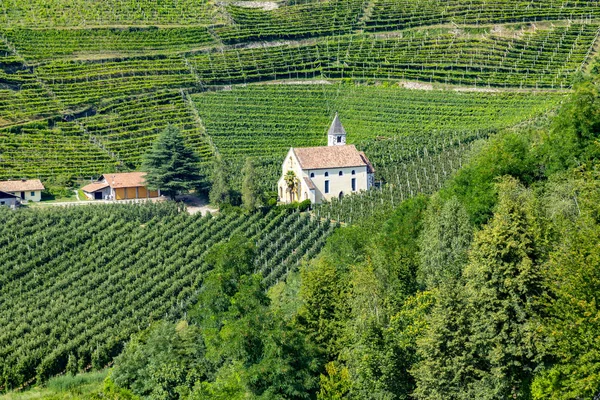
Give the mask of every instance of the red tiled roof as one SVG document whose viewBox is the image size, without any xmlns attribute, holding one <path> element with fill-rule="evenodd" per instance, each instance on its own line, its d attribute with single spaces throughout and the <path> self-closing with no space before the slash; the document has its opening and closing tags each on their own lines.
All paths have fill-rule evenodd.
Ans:
<svg viewBox="0 0 600 400">
<path fill-rule="evenodd" d="M 103 177 L 111 188 L 115 189 L 120 188 L 137 187 L 146 186 L 146 183 L 144 177 L 147 174 L 144 172 L 132 172 L 128 173 L 117 173 L 107 174 L 103 175 Z"/>
<path fill-rule="evenodd" d="M 363 158 L 354 145 L 346 145 L 342 146 L 333 146 L 302 148 L 293 148 L 294 153 L 299 161 L 301 168 L 305 170 L 316 169 L 340 168 L 366 166 L 367 162 Z"/>
<path fill-rule="evenodd" d="M 82 190 L 85 192 L 92 193 L 105 188 L 109 186 L 109 184 L 104 182 L 95 182 L 82 187 Z"/>
<path fill-rule="evenodd" d="M 27 191 L 41 191 L 46 189 L 38 178 L 33 180 L 26 180 L 8 181 L 4 181 L 0 182 L 0 191 L 8 192 Z"/>
</svg>

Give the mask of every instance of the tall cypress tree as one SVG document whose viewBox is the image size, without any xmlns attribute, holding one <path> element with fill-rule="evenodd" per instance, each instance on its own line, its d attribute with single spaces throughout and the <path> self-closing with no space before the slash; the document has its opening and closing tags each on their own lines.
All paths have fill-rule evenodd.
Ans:
<svg viewBox="0 0 600 400">
<path fill-rule="evenodd" d="M 210 202 L 215 205 L 220 205 L 230 203 L 231 200 L 230 189 L 228 185 L 225 169 L 225 165 L 220 155 L 217 155 L 214 159 L 213 163 L 212 184 L 209 196 Z"/>
<path fill-rule="evenodd" d="M 260 193 L 256 183 L 256 175 L 253 162 L 251 158 L 247 158 L 245 164 L 243 171 L 242 194 L 242 203 L 244 208 L 249 211 L 253 211 L 255 209 L 260 206 Z"/>
<path fill-rule="evenodd" d="M 198 165 L 201 160 L 194 150 L 185 145 L 185 140 L 179 129 L 169 124 L 158 137 L 150 150 L 145 156 L 143 162 L 142 167 L 147 173 L 145 178 L 147 185 L 150 190 L 161 190 L 162 193 L 174 199 L 177 194 L 182 192 L 186 192 L 192 189 L 196 189 L 200 187 L 202 180 Z"/>
</svg>

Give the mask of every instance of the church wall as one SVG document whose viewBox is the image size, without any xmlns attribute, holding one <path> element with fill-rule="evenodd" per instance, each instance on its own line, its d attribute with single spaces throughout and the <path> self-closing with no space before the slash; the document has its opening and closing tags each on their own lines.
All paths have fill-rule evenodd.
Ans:
<svg viewBox="0 0 600 400">
<path fill-rule="evenodd" d="M 345 195 L 347 195 L 369 189 L 368 188 L 367 166 L 362 167 L 340 168 L 333 169 L 313 170 L 306 171 L 308 178 L 312 172 L 316 175 L 311 179 L 316 187 L 315 202 L 319 203 L 325 200 L 329 201 L 333 198 L 338 198 L 341 191 Z M 351 179 L 356 177 L 356 191 L 352 192 Z M 325 180 L 329 180 L 330 189 L 328 194 L 325 193 Z M 354 176 L 350 173 L 354 170 L 356 174 Z M 326 172 L 330 173 L 328 177 L 324 176 Z M 340 171 L 342 171 L 342 176 L 338 176 Z"/>
<path fill-rule="evenodd" d="M 287 155 L 282 166 L 282 177 L 278 183 L 278 196 L 280 202 L 289 203 L 290 201 L 290 195 L 287 189 L 287 185 L 283 178 L 286 174 L 290 170 L 294 171 L 299 182 L 298 192 L 297 190 L 296 196 L 292 201 L 303 201 L 303 194 L 305 190 L 305 184 L 303 180 L 304 174 L 293 152 L 290 150 Z"/>
</svg>

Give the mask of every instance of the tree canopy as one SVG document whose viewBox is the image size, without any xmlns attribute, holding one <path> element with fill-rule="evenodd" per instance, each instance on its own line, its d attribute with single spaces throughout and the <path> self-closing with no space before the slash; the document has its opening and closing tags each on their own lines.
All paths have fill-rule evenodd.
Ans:
<svg viewBox="0 0 600 400">
<path fill-rule="evenodd" d="M 191 148 L 186 145 L 185 139 L 178 127 L 168 125 L 157 138 L 152 147 L 144 157 L 142 165 L 143 170 L 147 173 L 145 178 L 148 188 L 152 190 L 159 190 L 164 194 L 174 199 L 177 194 L 200 188 L 203 182 L 203 177 L 200 172 L 199 167 L 200 158 Z"/>
</svg>

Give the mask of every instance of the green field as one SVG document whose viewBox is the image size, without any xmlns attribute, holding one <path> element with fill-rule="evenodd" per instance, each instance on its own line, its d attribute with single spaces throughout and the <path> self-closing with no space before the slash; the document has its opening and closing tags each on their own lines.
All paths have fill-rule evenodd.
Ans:
<svg viewBox="0 0 600 400">
<path fill-rule="evenodd" d="M 0 388 L 16 388 L 33 378 L 45 379 L 64 371 L 69 356 L 76 357 L 78 368 L 83 369 L 90 364 L 96 368 L 107 364 L 120 350 L 131 334 L 147 326 L 149 322 L 167 317 L 178 319 L 195 299 L 202 284 L 203 274 L 210 267 L 204 260 L 205 253 L 215 244 L 226 241 L 234 235 L 244 235 L 256 245 L 255 270 L 262 273 L 268 285 L 277 283 L 305 257 L 313 258 L 337 226 L 297 212 L 278 210 L 250 215 L 239 213 L 215 216 L 190 215 L 180 211 L 174 203 L 134 206 L 125 205 L 104 205 L 24 211 L 16 213 L 0 208 L 0 265 L 2 265 L 0 310 L 0 357 L 3 361 Z"/>
</svg>

